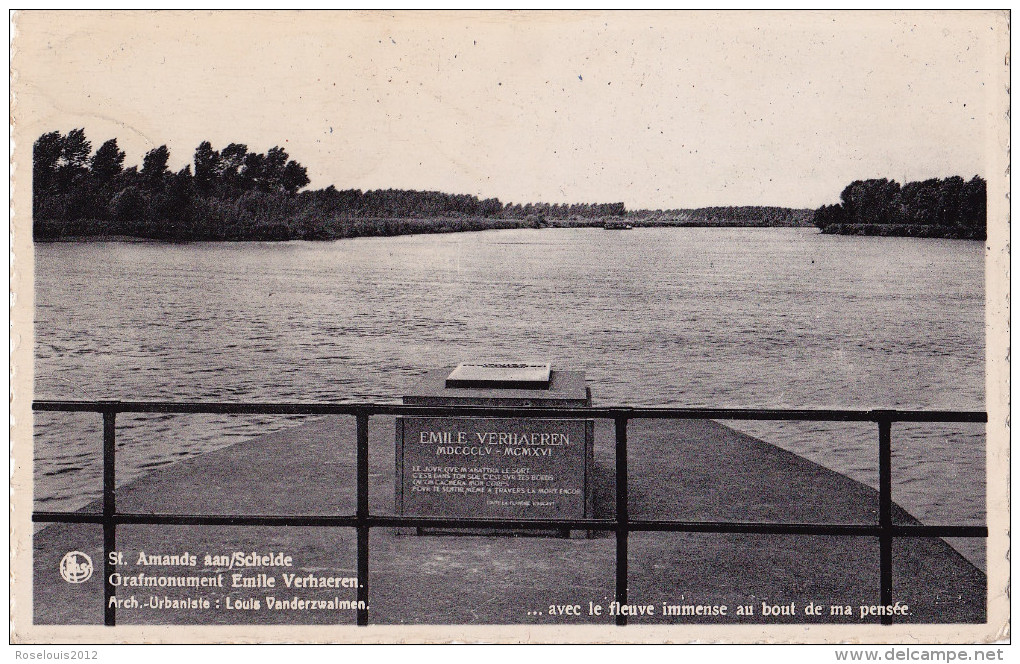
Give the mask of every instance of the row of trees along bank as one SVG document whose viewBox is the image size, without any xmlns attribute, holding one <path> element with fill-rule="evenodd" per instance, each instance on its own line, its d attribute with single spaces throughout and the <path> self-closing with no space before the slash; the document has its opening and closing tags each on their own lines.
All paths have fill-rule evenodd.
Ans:
<svg viewBox="0 0 1020 664">
<path fill-rule="evenodd" d="M 671 226 L 712 227 L 725 226 L 748 227 L 788 227 L 811 226 L 814 212 L 810 209 L 798 209 L 769 206 L 729 206 L 686 209 L 628 211 L 627 220 L 636 226 Z"/>
<path fill-rule="evenodd" d="M 590 224 L 601 217 L 626 215 L 624 203 L 556 205 L 538 203 L 504 205 L 497 199 L 429 191 L 395 190 L 337 190 L 333 185 L 321 190 L 302 191 L 309 183 L 306 167 L 291 159 L 284 149 L 276 146 L 264 153 L 253 152 L 244 144 L 232 143 L 217 151 L 208 141 L 198 145 L 191 164 L 176 172 L 169 170 L 170 152 L 165 144 L 146 153 L 140 166 L 124 167 L 125 155 L 114 138 L 103 143 L 94 153 L 83 129 L 73 129 L 65 135 L 56 130 L 42 135 L 33 145 L 33 235 L 36 240 L 120 235 L 165 240 L 260 240 L 329 239 L 369 235 L 391 235 L 547 225 L 547 218 Z"/>
<path fill-rule="evenodd" d="M 814 212 L 814 222 L 824 233 L 868 235 L 891 235 L 977 239 L 985 239 L 987 223 L 987 197 L 985 180 L 975 175 L 969 182 L 958 176 L 943 179 L 932 179 L 903 185 L 887 179 L 873 179 L 853 182 L 842 191 L 840 204 L 824 205 Z"/>
</svg>

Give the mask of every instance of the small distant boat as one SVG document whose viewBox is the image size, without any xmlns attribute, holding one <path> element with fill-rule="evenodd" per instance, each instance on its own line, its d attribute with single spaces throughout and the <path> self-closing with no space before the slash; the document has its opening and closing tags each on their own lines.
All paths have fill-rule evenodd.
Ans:
<svg viewBox="0 0 1020 664">
<path fill-rule="evenodd" d="M 606 221 L 604 224 L 604 229 L 609 230 L 628 230 L 633 228 L 632 225 L 624 221 Z"/>
</svg>

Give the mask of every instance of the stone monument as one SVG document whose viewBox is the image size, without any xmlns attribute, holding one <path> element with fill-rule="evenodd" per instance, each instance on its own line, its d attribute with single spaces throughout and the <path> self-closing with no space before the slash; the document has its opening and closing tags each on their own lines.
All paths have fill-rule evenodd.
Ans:
<svg viewBox="0 0 1020 664">
<path fill-rule="evenodd" d="M 396 513 L 413 516 L 457 516 L 487 518 L 584 518 L 591 517 L 594 425 L 592 420 L 514 417 L 398 417 L 396 421 Z M 552 370 L 550 363 L 467 363 L 430 372 L 402 398 L 406 405 L 435 406 L 468 405 L 503 407 L 590 407 L 591 397 L 583 372 Z"/>
</svg>

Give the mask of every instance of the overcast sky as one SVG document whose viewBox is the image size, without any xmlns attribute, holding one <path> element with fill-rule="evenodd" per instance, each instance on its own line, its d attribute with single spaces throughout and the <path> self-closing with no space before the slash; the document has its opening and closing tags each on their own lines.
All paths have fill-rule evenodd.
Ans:
<svg viewBox="0 0 1020 664">
<path fill-rule="evenodd" d="M 992 88 L 1001 72 L 1004 23 L 985 13 L 775 14 L 387 14 L 28 13 L 17 16 L 15 117 L 23 137 L 84 126 L 94 148 L 116 136 L 130 164 L 138 164 L 147 149 L 167 143 L 176 169 L 189 162 L 198 143 L 207 139 L 218 149 L 236 141 L 260 152 L 279 144 L 307 168 L 312 187 L 429 189 L 499 198 L 504 202 L 625 202 L 630 209 L 755 204 L 812 207 L 837 200 L 841 189 L 854 179 L 889 177 L 899 181 L 986 173 L 989 119 L 1005 111 L 991 107 Z"/>
</svg>

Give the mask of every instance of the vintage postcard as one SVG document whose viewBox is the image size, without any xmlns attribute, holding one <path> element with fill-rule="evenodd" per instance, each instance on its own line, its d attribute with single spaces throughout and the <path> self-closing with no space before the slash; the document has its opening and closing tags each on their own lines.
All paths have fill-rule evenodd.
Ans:
<svg viewBox="0 0 1020 664">
<path fill-rule="evenodd" d="M 12 13 L 12 642 L 20 644 L 548 642 L 990 644 L 1008 638 L 1009 13 L 1005 11 L 796 12 L 22 11 Z"/>
</svg>

